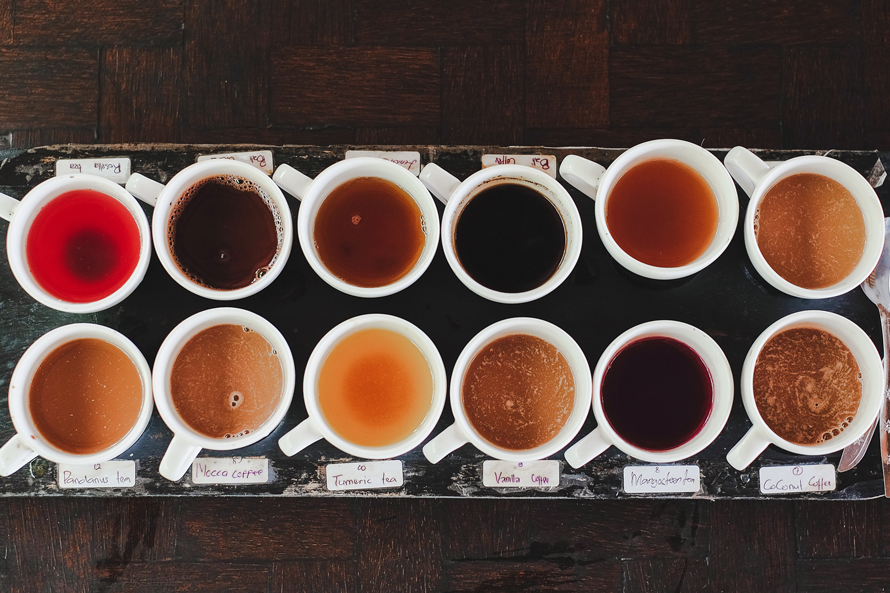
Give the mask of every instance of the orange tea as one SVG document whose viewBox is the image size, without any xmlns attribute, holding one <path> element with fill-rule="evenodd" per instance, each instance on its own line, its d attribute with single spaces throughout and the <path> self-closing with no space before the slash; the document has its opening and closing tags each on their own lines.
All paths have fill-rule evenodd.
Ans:
<svg viewBox="0 0 890 593">
<path fill-rule="evenodd" d="M 389 446 L 406 439 L 421 425 L 431 407 L 433 388 L 432 372 L 424 355 L 410 339 L 394 331 L 379 329 L 365 329 L 343 338 L 332 350 L 323 364 L 318 379 L 318 400 L 323 416 L 337 434 L 353 444 L 368 447 Z"/>
</svg>

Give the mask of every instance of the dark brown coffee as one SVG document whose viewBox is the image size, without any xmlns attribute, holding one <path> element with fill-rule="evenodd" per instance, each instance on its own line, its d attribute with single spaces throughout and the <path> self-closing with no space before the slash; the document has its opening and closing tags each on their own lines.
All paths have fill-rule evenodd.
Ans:
<svg viewBox="0 0 890 593">
<path fill-rule="evenodd" d="M 67 453 L 83 455 L 100 452 L 121 441 L 137 422 L 143 399 L 143 384 L 137 368 L 129 356 L 118 347 L 100 339 L 87 338 L 73 340 L 58 347 L 45 357 L 34 374 L 28 394 L 28 407 L 35 425 L 41 435 L 53 446 Z"/>
<path fill-rule="evenodd" d="M 198 433 L 213 438 L 230 438 L 250 433 L 265 423 L 274 412 L 282 396 L 283 380 L 282 366 L 274 347 L 259 333 L 242 325 L 221 324 L 199 332 L 186 343 L 176 357 L 172 367 L 170 381 L 171 395 L 175 409 L 183 421 Z"/>
<path fill-rule="evenodd" d="M 272 199 L 255 182 L 233 175 L 220 175 L 202 180 L 186 190 L 171 214 L 168 225 L 168 238 L 170 253 L 180 270 L 194 282 L 211 289 L 232 290 L 248 286 L 263 276 L 276 261 L 282 245 L 282 229 L 281 216 Z"/>
<path fill-rule="evenodd" d="M 520 451 L 536 448 L 552 440 L 562 429 L 572 412 L 575 396 L 574 378 L 568 362 L 555 346 L 538 337 L 524 334 L 515 334 L 496 339 L 481 349 L 470 363 L 463 378 L 462 393 L 463 408 L 471 425 L 485 440 L 503 449 Z"/>
<path fill-rule="evenodd" d="M 812 327 L 796 327 L 780 332 L 768 340 L 758 356 L 753 375 L 753 392 L 756 405 L 766 424 L 778 435 L 788 441 L 801 445 L 818 445 L 840 434 L 852 421 L 858 410 L 862 394 L 860 369 L 855 357 L 843 341 L 823 329 Z"/>
</svg>

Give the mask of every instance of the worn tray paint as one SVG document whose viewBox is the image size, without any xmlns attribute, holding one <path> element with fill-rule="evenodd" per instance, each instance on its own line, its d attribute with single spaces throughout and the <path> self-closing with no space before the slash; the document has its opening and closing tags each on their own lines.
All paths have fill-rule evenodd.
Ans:
<svg viewBox="0 0 890 593">
<path fill-rule="evenodd" d="M 701 327 L 721 345 L 730 361 L 737 382 L 745 354 L 756 336 L 776 319 L 793 312 L 813 308 L 833 311 L 854 320 L 880 345 L 878 312 L 859 289 L 831 300 L 807 301 L 783 295 L 762 282 L 747 260 L 740 228 L 726 252 L 709 268 L 683 281 L 657 282 L 632 276 L 610 258 L 596 234 L 593 202 L 564 183 L 576 201 L 583 220 L 585 237 L 582 255 L 572 275 L 559 289 L 538 301 L 521 305 L 502 305 L 486 301 L 465 288 L 451 272 L 440 249 L 431 267 L 417 283 L 399 294 L 379 299 L 360 299 L 336 292 L 312 272 L 297 244 L 281 276 L 261 294 L 230 304 L 254 311 L 270 320 L 283 332 L 295 355 L 298 378 L 314 345 L 331 327 L 352 316 L 375 312 L 401 316 L 421 327 L 437 343 L 449 372 L 463 346 L 481 329 L 500 319 L 517 316 L 543 317 L 567 330 L 585 350 L 592 368 L 605 347 L 626 328 L 654 319 L 675 319 Z M 137 459 L 138 477 L 135 489 L 59 490 L 55 465 L 39 458 L 10 477 L 0 479 L 0 494 L 8 496 L 62 495 L 117 496 L 182 495 L 357 496 L 627 498 L 621 489 L 622 467 L 637 463 L 613 448 L 578 471 L 563 463 L 560 486 L 545 490 L 508 491 L 482 487 L 482 454 L 467 444 L 435 466 L 428 463 L 419 449 L 402 457 L 406 479 L 402 489 L 330 493 L 325 486 L 324 464 L 354 460 L 323 442 L 287 459 L 276 446 L 277 439 L 307 416 L 299 392 L 285 421 L 269 438 L 238 452 L 244 456 L 268 456 L 275 481 L 252 486 L 196 486 L 187 477 L 172 483 L 157 474 L 159 462 L 172 435 L 156 413 L 144 435 L 122 459 Z M 75 322 L 95 322 L 115 328 L 133 340 L 151 364 L 164 337 L 181 320 L 201 310 L 222 305 L 192 295 L 169 278 L 154 255 L 144 283 L 120 305 L 99 314 L 77 315 L 58 312 L 37 304 L 14 281 L 5 254 L 6 224 L 0 225 L 0 377 L 0 442 L 14 435 L 5 396 L 11 372 L 22 353 L 39 336 L 59 325 Z M 33 185 L 53 176 L 56 159 L 130 156 L 134 170 L 163 183 L 202 154 L 270 148 L 277 164 L 287 163 L 312 176 L 342 158 L 347 149 L 387 149 L 383 147 L 270 147 L 203 145 L 63 145 L 0 153 L 0 191 L 21 199 Z M 771 447 L 748 469 L 739 473 L 726 463 L 725 454 L 750 426 L 737 390 L 732 414 L 721 436 L 701 454 L 682 463 L 699 464 L 703 478 L 698 498 L 760 498 L 757 473 L 761 465 L 839 462 L 840 452 L 827 457 L 799 457 Z M 621 153 L 621 149 L 452 146 L 397 147 L 420 152 L 424 163 L 434 161 L 461 179 L 479 169 L 483 153 L 581 155 L 607 165 Z M 884 493 L 876 438 L 857 469 L 838 475 L 838 489 L 831 493 L 790 495 L 785 498 L 867 499 Z M 890 163 L 890 153 L 833 151 L 829 153 L 867 175 L 879 157 Z M 764 160 L 784 160 L 810 151 L 759 151 Z M 447 405 L 434 435 L 453 422 Z M 877 190 L 887 212 L 890 182 Z M 592 412 L 578 439 L 596 427 Z M 740 191 L 741 223 L 748 198 Z M 205 449 L 201 456 L 225 456 Z M 299 202 L 291 200 L 292 212 L 295 218 Z M 726 150 L 712 151 L 721 160 Z"/>
</svg>

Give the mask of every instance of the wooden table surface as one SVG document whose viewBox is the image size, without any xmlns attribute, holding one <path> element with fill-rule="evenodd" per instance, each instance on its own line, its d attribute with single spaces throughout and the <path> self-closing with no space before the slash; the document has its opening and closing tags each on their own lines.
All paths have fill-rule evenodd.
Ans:
<svg viewBox="0 0 890 593">
<path fill-rule="evenodd" d="M 883 0 L 569 0 L 430 1 L 328 0 L 245 2 L 208 0 L 0 0 L 0 150 L 63 143 L 174 143 L 627 146 L 653 138 L 678 137 L 716 149 L 739 144 L 761 149 L 890 149 L 890 5 Z M 723 501 L 350 500 L 156 499 L 101 500 L 79 497 L 54 500 L 0 499 L 0 591 L 702 591 L 883 591 L 890 577 L 890 542 L 882 526 L 890 524 L 885 500 L 841 502 Z"/>
</svg>

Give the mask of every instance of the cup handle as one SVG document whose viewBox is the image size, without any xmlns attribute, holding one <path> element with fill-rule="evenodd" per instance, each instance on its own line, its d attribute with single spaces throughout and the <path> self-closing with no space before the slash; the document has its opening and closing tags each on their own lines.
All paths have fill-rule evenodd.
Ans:
<svg viewBox="0 0 890 593">
<path fill-rule="evenodd" d="M 125 184 L 125 188 L 134 196 L 151 206 L 155 206 L 158 198 L 165 186 L 138 173 L 133 173 Z"/>
<path fill-rule="evenodd" d="M 740 146 L 736 146 L 728 152 L 724 159 L 724 165 L 734 179 L 748 196 L 752 198 L 755 188 L 769 171 L 769 166 L 758 157 L 746 149 Z"/>
<path fill-rule="evenodd" d="M 12 221 L 12 216 L 19 205 L 20 201 L 12 197 L 2 193 L 0 193 L 0 217 L 8 221 Z"/>
<path fill-rule="evenodd" d="M 313 179 L 305 175 L 287 164 L 281 164 L 273 174 L 272 179 L 282 190 L 286 191 L 297 199 L 301 201 L 308 191 Z"/>
<path fill-rule="evenodd" d="M 762 431 L 753 426 L 746 434 L 728 453 L 726 458 L 730 465 L 736 469 L 741 471 L 748 467 L 767 447 L 771 442 Z"/>
<path fill-rule="evenodd" d="M 560 166 L 559 171 L 560 175 L 571 185 L 592 199 L 596 199 L 598 188 L 603 175 L 605 174 L 606 168 L 597 163 L 576 155 L 568 155 L 563 160 Z"/>
<path fill-rule="evenodd" d="M 426 444 L 422 449 L 423 453 L 427 460 L 434 464 L 440 461 L 450 453 L 470 441 L 456 423 L 450 426 Z"/>
<path fill-rule="evenodd" d="M 185 473 L 188 468 L 196 458 L 203 447 L 193 444 L 179 436 L 174 434 L 174 435 L 160 464 L 159 473 L 164 477 L 171 481 L 178 481 Z"/>
<path fill-rule="evenodd" d="M 455 177 L 439 166 L 433 163 L 428 163 L 422 170 L 419 176 L 420 181 L 424 184 L 431 193 L 444 204 L 447 204 L 448 200 L 460 184 L 460 180 Z"/>
<path fill-rule="evenodd" d="M 575 469 L 579 468 L 587 463 L 608 449 L 613 444 L 605 439 L 604 433 L 600 428 L 596 428 L 590 434 L 583 438 L 565 452 L 565 459 Z"/>
<path fill-rule="evenodd" d="M 278 444 L 281 450 L 289 457 L 295 454 L 315 442 L 323 438 L 323 434 L 318 429 L 316 425 L 311 418 L 308 418 L 279 439 Z"/>
<path fill-rule="evenodd" d="M 27 444 L 27 440 L 16 434 L 0 449 L 0 476 L 8 476 L 12 474 L 37 456 L 37 452 Z"/>
</svg>

